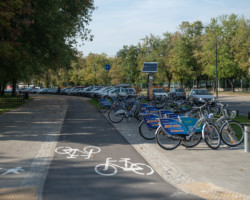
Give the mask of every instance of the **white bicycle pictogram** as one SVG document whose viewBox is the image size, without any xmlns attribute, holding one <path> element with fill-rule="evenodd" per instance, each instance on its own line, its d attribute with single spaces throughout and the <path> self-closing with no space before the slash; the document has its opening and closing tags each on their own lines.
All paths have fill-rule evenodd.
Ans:
<svg viewBox="0 0 250 200">
<path fill-rule="evenodd" d="M 95 167 L 95 171 L 100 175 L 107 176 L 112 176 L 116 174 L 117 174 L 117 168 L 121 168 L 122 170 L 130 172 L 131 171 L 137 174 L 142 175 L 152 175 L 154 172 L 153 168 L 145 164 L 141 163 L 135 163 L 129 162 L 130 158 L 121 158 L 119 161 L 115 160 L 111 160 L 112 158 L 110 157 L 106 159 L 106 163 L 104 163 L 100 164 Z M 124 166 L 121 166 L 113 163 L 117 162 L 124 163 Z"/>
<path fill-rule="evenodd" d="M 64 154 L 68 155 L 67 158 L 75 158 L 79 156 L 85 157 L 85 159 L 87 159 L 91 158 L 92 154 L 95 154 L 100 152 L 102 150 L 98 147 L 94 146 L 88 146 L 83 149 L 84 150 L 75 149 L 70 147 L 66 147 L 62 146 L 64 147 L 59 147 L 55 149 L 55 152 L 59 154 Z"/>
</svg>

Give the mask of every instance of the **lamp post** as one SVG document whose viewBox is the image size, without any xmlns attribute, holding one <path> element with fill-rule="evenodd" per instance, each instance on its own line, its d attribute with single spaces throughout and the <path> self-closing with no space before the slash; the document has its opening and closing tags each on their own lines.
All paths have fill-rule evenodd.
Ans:
<svg viewBox="0 0 250 200">
<path fill-rule="evenodd" d="M 217 35 L 215 31 L 215 53 L 216 59 L 215 59 L 216 73 L 216 98 L 218 98 L 218 73 L 217 69 L 218 65 L 217 67 L 218 62 L 217 57 L 218 57 L 217 50 Z"/>
<path fill-rule="evenodd" d="M 96 64 L 94 64 L 95 77 L 95 84 L 94 84 L 96 87 Z"/>
</svg>

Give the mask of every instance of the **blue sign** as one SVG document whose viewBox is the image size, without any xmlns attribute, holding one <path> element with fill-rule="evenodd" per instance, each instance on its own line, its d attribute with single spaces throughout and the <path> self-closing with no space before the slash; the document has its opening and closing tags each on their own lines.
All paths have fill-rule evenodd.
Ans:
<svg viewBox="0 0 250 200">
<path fill-rule="evenodd" d="M 156 107 L 152 106 L 147 106 L 147 108 L 146 106 L 144 110 L 142 110 L 142 113 L 155 114 L 157 114 L 158 116 L 159 112 L 159 111 Z"/>
<path fill-rule="evenodd" d="M 110 70 L 111 66 L 107 64 L 105 66 L 105 70 L 108 70 L 106 71 Z"/>
<path fill-rule="evenodd" d="M 100 99 L 99 101 L 103 107 L 111 107 L 111 104 L 108 100 L 104 99 Z"/>
<path fill-rule="evenodd" d="M 188 135 L 188 133 L 186 129 L 183 124 L 182 125 L 179 121 L 172 119 L 160 119 L 161 126 L 168 134 L 173 135 Z"/>
<path fill-rule="evenodd" d="M 194 118 L 183 117 L 182 119 L 181 117 L 181 123 L 185 126 L 187 130 L 192 132 L 193 131 L 195 130 L 196 133 L 202 132 L 202 130 L 203 124 L 199 124 L 196 129 L 194 129 L 196 124 L 198 120 Z"/>
<path fill-rule="evenodd" d="M 158 119 L 159 117 L 155 115 L 146 115 L 148 116 L 144 116 L 144 120 L 148 126 L 149 127 L 153 129 L 154 129 L 158 128 L 159 124 L 158 123 Z"/>
<path fill-rule="evenodd" d="M 168 116 L 168 114 L 175 114 L 171 111 L 166 110 L 162 110 L 161 109 L 160 114 L 162 118 L 167 118 Z"/>
</svg>

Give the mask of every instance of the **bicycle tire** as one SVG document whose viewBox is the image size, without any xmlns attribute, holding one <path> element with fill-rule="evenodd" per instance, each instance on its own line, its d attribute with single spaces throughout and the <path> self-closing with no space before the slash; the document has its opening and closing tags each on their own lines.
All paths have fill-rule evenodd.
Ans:
<svg viewBox="0 0 250 200">
<path fill-rule="evenodd" d="M 144 139 L 151 140 L 155 138 L 155 130 L 157 130 L 149 127 L 148 126 L 144 120 L 142 121 L 141 122 L 139 126 L 139 132 L 140 134 Z"/>
<path fill-rule="evenodd" d="M 242 126 L 236 121 L 228 121 L 228 125 L 227 123 L 225 123 L 222 125 L 220 133 L 222 141 L 227 145 L 231 147 L 234 147 L 239 145 L 243 142 L 244 138 L 244 130 Z M 228 126 L 229 124 L 229 128 Z"/>
<path fill-rule="evenodd" d="M 115 115 L 116 111 L 118 111 L 120 108 L 120 110 L 124 110 L 124 108 L 120 106 L 116 105 L 118 106 L 115 106 L 110 109 L 109 108 L 108 116 L 110 120 L 114 123 L 118 123 L 122 121 L 123 120 L 125 116 L 123 115 Z"/>
<path fill-rule="evenodd" d="M 60 146 L 62 147 L 57 147 L 55 150 L 56 153 L 61 154 L 69 154 L 67 153 L 69 149 L 69 153 L 70 151 L 71 153 L 72 149 L 71 147 Z"/>
<path fill-rule="evenodd" d="M 134 163 L 131 165 L 131 168 L 132 170 L 134 166 L 142 168 L 143 172 L 138 172 L 138 170 L 133 170 L 134 173 L 141 175 L 152 175 L 154 172 L 153 168 L 150 166 L 146 164 L 142 163 Z M 144 172 L 145 171 L 147 172 Z"/>
<path fill-rule="evenodd" d="M 94 146 L 88 146 L 84 148 L 84 152 L 88 152 L 89 154 L 90 150 L 93 150 L 92 153 L 95 154 L 100 152 L 102 150 L 98 147 Z"/>
<path fill-rule="evenodd" d="M 207 145 L 212 149 L 218 149 L 221 143 L 221 139 L 220 134 L 215 125 L 211 123 L 209 123 L 204 125 L 204 137 L 205 137 L 204 139 Z"/>
<path fill-rule="evenodd" d="M 183 140 L 182 145 L 188 148 L 191 148 L 196 146 L 201 142 L 202 138 L 202 134 L 200 133 L 194 133 L 190 139 L 191 140 L 186 141 L 188 140 Z"/>
<path fill-rule="evenodd" d="M 117 174 L 117 168 L 111 165 L 109 165 L 109 169 L 112 169 L 110 170 L 104 170 L 104 169 L 106 165 L 104 164 L 100 164 L 95 167 L 95 172 L 100 175 L 107 176 L 112 176 L 116 174 Z"/>
<path fill-rule="evenodd" d="M 97 108 L 99 112 L 104 113 L 108 111 L 109 109 L 109 107 L 107 107 L 101 106 L 103 105 L 99 102 L 97 105 Z"/>
<path fill-rule="evenodd" d="M 156 131 L 156 140 L 160 147 L 161 147 L 166 150 L 172 150 L 176 148 L 180 145 L 181 141 L 180 139 L 176 138 L 173 137 L 166 134 L 162 129 L 162 127 L 158 127 Z"/>
</svg>

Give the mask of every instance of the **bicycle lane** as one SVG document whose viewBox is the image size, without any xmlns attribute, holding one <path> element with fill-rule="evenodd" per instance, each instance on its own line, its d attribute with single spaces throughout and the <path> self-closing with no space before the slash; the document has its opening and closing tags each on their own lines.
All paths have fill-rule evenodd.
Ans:
<svg viewBox="0 0 250 200">
<path fill-rule="evenodd" d="M 55 154 L 45 181 L 43 190 L 42 199 L 46 200 L 63 199 L 122 199 L 171 199 L 201 199 L 183 192 L 164 181 L 155 171 L 151 171 L 151 167 L 144 159 L 125 139 L 113 126 L 108 120 L 83 98 L 72 97 L 67 99 L 68 103 L 68 109 L 57 145 Z M 101 167 L 109 160 L 110 162 L 109 169 L 101 171 Z M 143 163 L 139 165 L 134 165 L 130 163 Z M 123 158 L 127 158 L 122 162 L 118 162 Z M 146 167 L 146 171 L 141 169 Z M 117 173 L 115 174 L 117 168 Z"/>
</svg>

